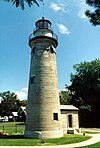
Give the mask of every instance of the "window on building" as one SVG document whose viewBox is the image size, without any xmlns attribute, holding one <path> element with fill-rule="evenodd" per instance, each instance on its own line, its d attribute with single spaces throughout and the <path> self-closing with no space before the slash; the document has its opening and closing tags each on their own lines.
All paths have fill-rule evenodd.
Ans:
<svg viewBox="0 0 100 148">
<path fill-rule="evenodd" d="M 58 120 L 58 113 L 53 113 L 53 120 Z"/>
<path fill-rule="evenodd" d="M 35 78 L 35 76 L 33 76 L 32 78 L 31 76 L 30 83 L 33 84 L 34 84 Z"/>
</svg>

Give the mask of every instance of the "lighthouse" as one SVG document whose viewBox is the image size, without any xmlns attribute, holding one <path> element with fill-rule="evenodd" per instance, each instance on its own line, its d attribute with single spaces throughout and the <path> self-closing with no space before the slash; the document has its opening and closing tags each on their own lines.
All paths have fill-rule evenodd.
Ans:
<svg viewBox="0 0 100 148">
<path fill-rule="evenodd" d="M 56 62 L 56 49 L 58 45 L 58 38 L 56 34 L 53 31 L 51 27 L 52 23 L 48 20 L 43 17 L 35 23 L 36 28 L 35 28 L 33 32 L 29 37 L 29 45 L 31 49 L 31 53 L 30 70 L 29 78 L 28 95 L 27 106 L 26 113 L 27 111 L 26 119 L 26 123 L 24 136 L 28 138 L 53 138 L 62 137 L 63 133 L 61 129 L 60 120 L 61 120 L 59 95 L 58 88 L 58 80 Z"/>
</svg>

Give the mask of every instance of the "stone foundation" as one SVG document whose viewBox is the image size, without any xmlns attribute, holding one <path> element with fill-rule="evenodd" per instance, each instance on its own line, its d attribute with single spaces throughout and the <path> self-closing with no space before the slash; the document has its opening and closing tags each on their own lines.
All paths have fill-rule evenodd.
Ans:
<svg viewBox="0 0 100 148">
<path fill-rule="evenodd" d="M 29 138 L 39 139 L 44 138 L 56 138 L 63 137 L 63 131 L 61 130 L 57 130 L 59 131 L 25 131 L 24 136 L 24 137 Z"/>
</svg>

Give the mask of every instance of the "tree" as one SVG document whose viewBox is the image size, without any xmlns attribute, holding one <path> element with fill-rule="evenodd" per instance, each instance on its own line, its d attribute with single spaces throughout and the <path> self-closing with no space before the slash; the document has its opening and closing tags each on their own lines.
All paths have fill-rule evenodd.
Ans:
<svg viewBox="0 0 100 148">
<path fill-rule="evenodd" d="M 90 21 L 94 26 L 99 25 L 100 25 L 100 0 L 86 0 L 86 3 L 90 6 L 94 7 L 95 10 L 92 12 L 89 10 L 88 9 L 85 13 L 87 17 L 88 17 Z"/>
<path fill-rule="evenodd" d="M 21 100 L 20 102 L 21 106 L 26 107 L 27 101 L 28 100 Z"/>
<path fill-rule="evenodd" d="M 1 99 L 2 97 L 0 105 L 0 115 L 3 116 L 9 116 L 12 111 L 18 111 L 19 107 L 21 106 L 20 102 L 21 101 L 17 99 L 17 95 L 14 93 L 9 92 L 11 91 L 7 91 L 5 92 L 1 92 L 0 95 Z"/>
<path fill-rule="evenodd" d="M 60 104 L 63 105 L 71 104 L 70 103 L 71 96 L 70 96 L 68 91 L 60 91 L 59 96 L 60 100 Z"/>
<path fill-rule="evenodd" d="M 73 74 L 71 74 L 71 80 L 70 78 L 71 84 L 70 86 L 67 86 L 68 90 L 69 90 L 72 97 L 72 99 L 70 100 L 73 105 L 77 106 L 80 110 L 81 120 L 81 124 L 87 126 L 91 124 L 92 127 L 95 123 L 97 125 L 95 126 L 100 126 L 100 118 L 99 114 L 100 110 L 100 60 L 98 59 L 95 60 L 90 62 L 85 62 L 78 64 L 74 65 L 73 67 L 76 72 Z M 88 121 L 86 124 L 85 120 Z M 81 116 L 85 116 L 84 118 Z"/>
<path fill-rule="evenodd" d="M 29 8 L 30 7 L 35 3 L 38 7 L 39 5 L 39 1 L 42 1 L 43 3 L 43 0 L 5 0 L 8 2 L 11 2 L 16 5 L 16 7 L 22 6 L 21 7 L 21 9 L 24 10 L 24 1 L 28 4 Z"/>
</svg>

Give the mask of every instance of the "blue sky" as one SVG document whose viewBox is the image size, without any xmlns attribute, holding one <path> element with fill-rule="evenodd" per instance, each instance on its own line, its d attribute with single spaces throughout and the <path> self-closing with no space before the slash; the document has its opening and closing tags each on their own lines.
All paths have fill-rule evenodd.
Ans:
<svg viewBox="0 0 100 148">
<path fill-rule="evenodd" d="M 84 14 L 84 11 L 89 7 L 85 4 L 85 0 L 45 0 L 44 12 L 44 16 L 49 19 L 52 23 L 52 27 L 54 31 L 58 36 L 59 40 L 59 44 L 57 48 L 57 57 L 58 81 L 59 89 L 62 90 L 65 88 L 65 84 L 70 84 L 70 75 L 73 70 L 73 65 L 82 62 L 87 61 L 91 61 L 97 58 L 100 58 L 100 27 L 98 26 L 95 27 L 90 24 L 88 20 Z M 19 99 L 26 99 L 28 83 L 29 76 L 30 54 L 30 49 L 28 45 L 28 39 L 29 35 L 34 31 L 35 25 L 34 27 L 35 22 L 43 16 L 43 6 L 41 2 L 39 8 L 35 5 L 30 8 L 25 4 L 25 9 L 23 12 L 20 8 L 16 8 L 10 3 L 5 2 L 0 0 L 0 92 L 9 90 L 18 94 Z"/>
</svg>

